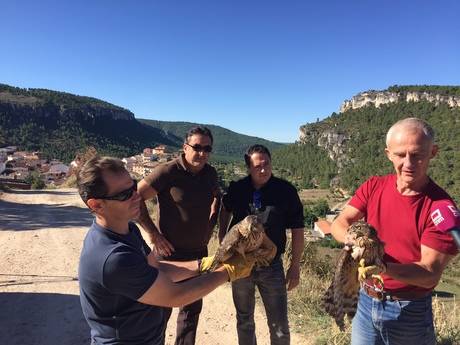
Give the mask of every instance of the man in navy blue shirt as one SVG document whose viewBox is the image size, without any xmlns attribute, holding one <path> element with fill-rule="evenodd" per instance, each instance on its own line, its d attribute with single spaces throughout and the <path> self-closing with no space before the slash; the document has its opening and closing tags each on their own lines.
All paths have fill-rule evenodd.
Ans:
<svg viewBox="0 0 460 345">
<path fill-rule="evenodd" d="M 240 257 L 222 266 L 212 273 L 189 279 L 198 275 L 209 262 L 210 258 L 185 262 L 164 262 L 158 261 L 142 238 L 139 229 L 130 220 L 139 218 L 140 198 L 136 191 L 137 183 L 131 179 L 122 162 L 118 159 L 107 157 L 95 157 L 87 162 L 79 171 L 77 181 L 79 193 L 85 203 L 95 215 L 95 219 L 86 236 L 81 254 L 79 267 L 80 299 L 83 313 L 91 329 L 91 344 L 111 344 L 160 345 L 164 344 L 165 321 L 162 307 L 176 307 L 188 304 L 204 296 L 226 281 L 248 276 L 253 265 L 245 261 Z"/>
</svg>

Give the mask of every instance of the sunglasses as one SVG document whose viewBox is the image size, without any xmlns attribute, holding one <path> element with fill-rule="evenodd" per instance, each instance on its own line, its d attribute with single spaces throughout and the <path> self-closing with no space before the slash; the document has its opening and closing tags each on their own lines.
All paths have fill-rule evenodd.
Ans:
<svg viewBox="0 0 460 345">
<path fill-rule="evenodd" d="M 127 189 L 124 190 L 112 196 L 98 197 L 98 199 L 109 200 L 121 201 L 125 201 L 129 199 L 133 196 L 134 192 L 137 191 L 137 181 L 133 179 L 133 185 Z"/>
<path fill-rule="evenodd" d="M 202 152 L 211 153 L 212 151 L 212 146 L 208 145 L 206 145 L 202 146 L 198 144 L 192 145 L 185 143 L 186 145 L 190 147 L 196 152 Z"/>
</svg>

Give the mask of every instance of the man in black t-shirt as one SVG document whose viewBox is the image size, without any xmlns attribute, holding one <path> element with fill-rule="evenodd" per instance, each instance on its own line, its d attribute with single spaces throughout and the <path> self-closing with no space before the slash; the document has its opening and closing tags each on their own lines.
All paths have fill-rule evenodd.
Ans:
<svg viewBox="0 0 460 345">
<path fill-rule="evenodd" d="M 166 262 L 158 261 L 142 238 L 139 229 L 130 220 L 138 218 L 140 211 L 140 197 L 136 191 L 137 183 L 131 179 L 122 162 L 118 159 L 107 157 L 95 157 L 87 162 L 78 173 L 77 182 L 79 193 L 85 203 L 95 215 L 95 220 L 86 236 L 81 254 L 79 268 L 80 299 L 83 313 L 91 329 L 91 340 L 93 345 L 105 344 L 164 345 L 165 320 L 163 307 L 176 307 L 191 303 L 201 298 L 228 280 L 234 280 L 249 275 L 253 265 L 247 262 L 241 257 L 229 264 L 225 264 L 212 273 L 193 278 L 209 266 L 212 259 L 208 257 L 193 261 L 175 262 Z"/>
<path fill-rule="evenodd" d="M 220 216 L 219 238 L 221 241 L 229 227 L 230 216 L 232 213 L 231 227 L 249 214 L 258 214 L 262 217 L 267 235 L 277 245 L 277 253 L 270 266 L 254 268 L 250 276 L 232 284 L 233 298 L 237 313 L 237 326 L 239 345 L 256 345 L 254 316 L 255 294 L 255 286 L 257 286 L 262 298 L 265 307 L 272 345 L 279 344 L 289 344 L 290 338 L 287 314 L 287 290 L 292 290 L 298 285 L 300 274 L 300 260 L 303 249 L 304 241 L 303 207 L 294 186 L 286 181 L 272 176 L 271 158 L 269 150 L 261 145 L 255 145 L 250 147 L 245 155 L 245 161 L 249 172 L 248 176 L 236 182 L 232 182 L 223 198 L 223 205 Z M 280 256 L 285 251 L 286 239 L 286 229 L 291 229 L 292 241 L 292 259 L 285 278 L 282 262 Z"/>
</svg>

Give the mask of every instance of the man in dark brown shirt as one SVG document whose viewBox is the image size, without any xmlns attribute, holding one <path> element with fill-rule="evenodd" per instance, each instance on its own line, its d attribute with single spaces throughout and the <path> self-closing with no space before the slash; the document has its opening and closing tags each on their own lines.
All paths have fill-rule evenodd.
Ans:
<svg viewBox="0 0 460 345">
<path fill-rule="evenodd" d="M 157 197 L 157 225 L 152 222 L 144 202 L 141 202 L 141 214 L 139 220 L 143 228 L 148 234 L 155 251 L 162 258 L 167 260 L 186 261 L 200 258 L 207 255 L 207 245 L 217 220 L 219 205 L 219 193 L 216 170 L 207 163 L 212 150 L 213 138 L 209 129 L 205 127 L 194 127 L 187 132 L 183 147 L 184 153 L 177 159 L 159 166 L 138 185 L 138 192 L 144 201 Z M 202 299 L 180 309 L 177 322 L 176 345 L 191 345 L 195 343 L 196 331 L 202 306 Z M 170 318 L 171 308 L 165 314 L 166 319 Z"/>
</svg>

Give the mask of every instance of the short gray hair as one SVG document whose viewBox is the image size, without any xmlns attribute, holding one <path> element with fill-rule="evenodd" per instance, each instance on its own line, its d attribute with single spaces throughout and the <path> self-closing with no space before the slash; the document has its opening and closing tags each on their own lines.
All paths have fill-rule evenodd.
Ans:
<svg viewBox="0 0 460 345">
<path fill-rule="evenodd" d="M 421 119 L 414 117 L 409 117 L 411 118 L 406 118 L 398 121 L 390 127 L 387 133 L 386 138 L 386 145 L 388 146 L 391 136 L 398 130 L 402 128 L 409 128 L 415 130 L 415 129 L 421 131 L 429 141 L 434 142 L 435 134 L 433 128 L 425 121 Z"/>
</svg>

